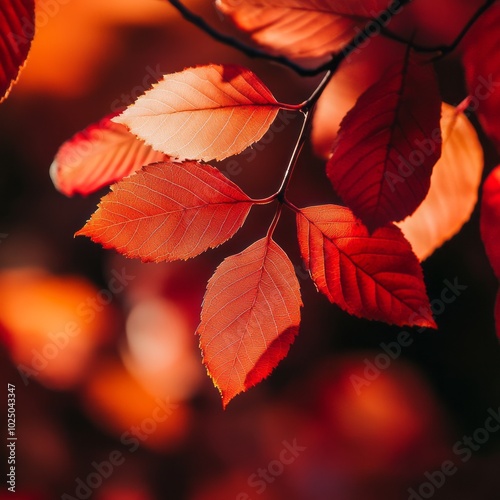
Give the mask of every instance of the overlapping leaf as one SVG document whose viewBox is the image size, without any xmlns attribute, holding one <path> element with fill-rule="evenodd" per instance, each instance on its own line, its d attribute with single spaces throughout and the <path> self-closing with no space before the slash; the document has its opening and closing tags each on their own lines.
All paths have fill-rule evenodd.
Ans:
<svg viewBox="0 0 500 500">
<path fill-rule="evenodd" d="M 477 201 L 479 187 L 483 169 L 484 161 L 482 148 L 474 128 L 465 115 L 449 105 L 443 103 L 441 125 L 443 136 L 442 156 L 434 167 L 429 191 L 425 199 L 413 214 L 398 224 L 419 259 L 424 260 L 445 242 L 459 231 L 464 223 L 468 221 Z"/>
<path fill-rule="evenodd" d="M 390 2 L 385 0 L 240 0 L 217 0 L 216 6 L 224 13 L 230 16 L 239 28 L 250 33 L 255 41 L 278 53 L 297 58 L 308 58 L 321 57 L 341 50 L 356 34 L 355 27 L 362 28 L 370 18 L 374 17 L 387 8 Z"/>
<path fill-rule="evenodd" d="M 162 80 L 113 121 L 127 125 L 132 132 L 159 151 L 179 159 L 220 160 L 238 153 L 261 138 L 269 128 L 279 111 L 280 105 L 261 81 L 250 70 L 234 65 L 209 65 L 189 69 L 165 76 Z"/>
<path fill-rule="evenodd" d="M 84 227 L 75 234 L 87 236 L 107 248 L 114 248 L 128 257 L 137 257 L 145 261 L 169 261 L 193 257 L 210 248 L 216 247 L 234 235 L 244 222 L 253 204 L 252 200 L 215 168 L 194 162 L 178 163 L 170 161 L 149 165 L 112 186 L 112 192 L 102 198 L 98 209 Z"/>
<path fill-rule="evenodd" d="M 125 126 L 111 121 L 113 114 L 104 118 L 100 122 L 91 125 L 75 135 L 61 146 L 50 168 L 50 174 L 55 187 L 67 196 L 71 196 L 76 193 L 86 195 L 129 175 L 147 164 L 167 160 L 168 156 L 154 150 L 129 132 Z"/>
<path fill-rule="evenodd" d="M 264 379 L 286 355 L 298 331 L 300 316 L 301 299 L 298 281 L 292 264 L 286 254 L 269 236 L 256 242 L 241 253 L 225 259 L 209 281 L 201 315 L 201 323 L 198 329 L 205 365 L 215 384 L 220 389 L 224 407 L 236 395 Z"/>
<path fill-rule="evenodd" d="M 370 235 L 366 227 L 347 208 L 333 205 L 324 205 L 301 209 L 297 214 L 297 226 L 301 255 L 318 289 L 327 296 L 330 301 L 338 305 L 347 312 L 356 316 L 398 325 L 417 325 L 427 327 L 435 327 L 427 297 L 421 269 L 416 257 L 399 229 L 394 224 L 379 228 Z"/>
<path fill-rule="evenodd" d="M 34 0 L 3 0 L 0 4 L 0 103 L 6 98 L 18 77 L 19 73 L 25 62 L 29 52 L 35 29 L 35 11 Z"/>
<path fill-rule="evenodd" d="M 472 99 L 471 104 L 478 114 L 482 126 L 485 131 L 494 142 L 500 152 L 500 123 L 498 119 L 500 112 L 500 38 L 498 34 L 498 28 L 500 24 L 500 4 L 495 3 L 478 19 L 467 34 L 462 44 L 462 58 L 468 90 Z"/>
<path fill-rule="evenodd" d="M 497 166 L 489 175 L 483 185 L 483 193 L 481 205 L 480 225 L 481 235 L 489 261 L 498 279 L 500 280 L 500 166 Z"/>
<path fill-rule="evenodd" d="M 371 229 L 382 226 L 391 221 L 399 221 L 412 213 L 421 203 L 429 189 L 432 170 L 441 153 L 440 114 L 441 102 L 435 73 L 430 65 L 421 63 L 409 52 L 387 71 L 382 79 L 361 95 L 353 109 L 344 118 L 333 149 L 333 153 L 327 165 L 327 173 L 336 191 L 353 211 Z"/>
</svg>

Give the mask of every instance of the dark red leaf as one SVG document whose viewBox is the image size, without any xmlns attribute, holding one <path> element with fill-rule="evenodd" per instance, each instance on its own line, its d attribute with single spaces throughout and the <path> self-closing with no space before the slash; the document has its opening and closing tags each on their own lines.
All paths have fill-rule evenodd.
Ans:
<svg viewBox="0 0 500 500">
<path fill-rule="evenodd" d="M 16 81 L 28 55 L 35 30 L 35 11 L 34 0 L 3 0 L 0 3 L 0 102 L 2 102 L 8 95 L 12 87 Z"/>
<path fill-rule="evenodd" d="M 371 229 L 382 226 L 391 221 L 398 221 L 413 213 L 425 197 L 429 189 L 432 170 L 441 153 L 440 113 L 441 103 L 436 77 L 432 65 L 421 63 L 409 52 L 386 72 L 383 78 L 361 95 L 353 109 L 344 118 L 333 149 L 333 153 L 327 165 L 327 174 L 337 192 L 358 217 Z"/>
<path fill-rule="evenodd" d="M 499 119 L 500 113 L 500 38 L 498 34 L 500 23 L 500 4 L 495 3 L 474 24 L 462 42 L 462 58 L 468 91 L 471 99 L 471 108 L 477 112 L 481 124 L 500 152 L 500 123 Z"/>
<path fill-rule="evenodd" d="M 500 280 L 500 164 L 491 172 L 484 183 L 481 207 L 480 224 L 481 235 L 489 261 L 498 279 Z"/>
</svg>

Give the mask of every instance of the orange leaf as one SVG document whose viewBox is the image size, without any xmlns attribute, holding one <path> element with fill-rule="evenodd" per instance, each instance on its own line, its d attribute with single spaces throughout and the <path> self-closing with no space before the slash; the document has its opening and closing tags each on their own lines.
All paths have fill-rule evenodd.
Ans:
<svg viewBox="0 0 500 500">
<path fill-rule="evenodd" d="M 441 125 L 443 137 L 442 155 L 434 167 L 429 191 L 425 199 L 413 214 L 398 224 L 419 259 L 423 260 L 459 231 L 464 223 L 468 221 L 477 202 L 477 196 L 484 164 L 483 151 L 475 130 L 463 112 L 459 112 L 452 106 L 443 103 Z"/>
<path fill-rule="evenodd" d="M 102 198 L 98 209 L 84 227 L 75 235 L 84 235 L 108 248 L 114 248 L 126 256 L 156 262 L 190 258 L 221 244 L 233 236 L 245 221 L 253 203 L 239 188 L 213 167 L 192 162 L 177 163 L 169 161 L 149 165 L 112 186 L 112 192 Z"/>
<path fill-rule="evenodd" d="M 127 125 L 131 131 L 156 149 L 174 157 L 209 161 L 213 159 L 220 160 L 240 152 L 253 143 L 262 138 L 274 120 L 281 106 L 266 87 L 251 71 L 237 65 L 210 65 L 187 69 L 181 72 L 167 75 L 113 121 Z"/>
<path fill-rule="evenodd" d="M 423 200 L 429 188 L 432 168 L 441 155 L 440 112 L 441 102 L 435 73 L 429 64 L 420 64 L 410 52 L 385 72 L 384 77 L 362 94 L 354 107 L 343 119 L 331 157 L 327 165 L 327 173 L 336 191 L 353 211 L 370 228 L 382 226 L 391 221 L 398 221 L 413 213 Z M 424 146 L 428 148 L 426 152 L 421 151 Z"/>
<path fill-rule="evenodd" d="M 233 0 L 217 0 L 216 5 L 221 12 L 230 16 L 239 28 L 250 33 L 254 40 L 278 53 L 297 58 L 311 58 L 320 57 L 340 51 L 358 32 L 354 29 L 363 27 L 369 19 L 376 16 L 391 3 L 387 0 L 366 0 L 362 1 L 342 0 L 241 0 L 237 2 Z"/>
<path fill-rule="evenodd" d="M 480 225 L 481 235 L 488 258 L 497 278 L 500 280 L 500 164 L 490 173 L 483 185 L 483 193 L 481 205 Z"/>
<path fill-rule="evenodd" d="M 331 301 L 349 313 L 356 316 L 398 325 L 416 325 L 435 328 L 420 266 L 408 243 L 398 228 L 393 225 L 382 227 L 370 234 L 365 226 L 347 208 L 333 205 L 324 205 L 301 209 L 297 214 L 298 236 L 302 257 L 318 289 Z"/>
<path fill-rule="evenodd" d="M 12 87 L 16 81 L 29 53 L 35 29 L 35 11 L 34 0 L 2 0 L 0 7 L 0 102 L 2 102 L 8 95 Z"/>
<path fill-rule="evenodd" d="M 129 175 L 147 164 L 169 159 L 165 155 L 154 150 L 129 132 L 125 126 L 112 122 L 113 114 L 79 132 L 61 146 L 50 168 L 50 174 L 55 187 L 67 196 L 71 196 L 76 193 L 86 195 Z"/>
<path fill-rule="evenodd" d="M 482 127 L 495 144 L 500 152 L 500 124 L 498 118 L 500 111 L 500 39 L 498 35 L 498 27 L 500 23 L 500 4 L 496 3 L 490 7 L 477 21 L 467 34 L 462 43 L 462 58 L 467 86 L 471 99 L 471 106 L 478 114 Z"/>
<path fill-rule="evenodd" d="M 215 384 L 221 392 L 224 408 L 235 395 L 263 380 L 286 355 L 298 331 L 300 320 L 300 308 L 302 304 L 298 281 L 292 264 L 284 251 L 269 236 L 256 242 L 241 253 L 225 259 L 209 281 L 204 300 L 198 332 L 205 365 Z"/>
</svg>

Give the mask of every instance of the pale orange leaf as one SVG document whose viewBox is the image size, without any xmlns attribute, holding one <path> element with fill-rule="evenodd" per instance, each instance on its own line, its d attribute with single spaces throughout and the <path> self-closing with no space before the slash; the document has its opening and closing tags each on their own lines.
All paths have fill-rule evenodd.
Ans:
<svg viewBox="0 0 500 500">
<path fill-rule="evenodd" d="M 484 164 L 483 151 L 475 130 L 464 113 L 459 112 L 452 106 L 443 103 L 441 123 L 443 141 L 441 157 L 434 167 L 429 192 L 424 200 L 414 213 L 401 222 L 397 224 L 411 244 L 414 252 L 420 260 L 424 260 L 446 241 L 456 234 L 469 219 L 476 204 Z M 429 143 L 421 142 L 421 149 L 424 154 L 431 150 Z"/>
<path fill-rule="evenodd" d="M 182 159 L 210 160 L 215 159 L 220 160 L 243 151 L 247 147 L 262 138 L 274 120 L 281 106 L 261 81 L 250 70 L 234 65 L 210 65 L 187 69 L 181 72 L 167 75 L 113 121 L 124 124 L 135 134 L 156 149 L 174 157 Z"/>
</svg>

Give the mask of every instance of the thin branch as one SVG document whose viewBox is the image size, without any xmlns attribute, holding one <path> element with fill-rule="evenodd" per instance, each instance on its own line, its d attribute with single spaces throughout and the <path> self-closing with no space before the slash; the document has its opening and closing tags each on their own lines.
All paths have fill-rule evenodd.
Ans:
<svg viewBox="0 0 500 500">
<path fill-rule="evenodd" d="M 275 56 L 263 51 L 248 45 L 241 41 L 218 31 L 209 24 L 200 16 L 194 13 L 189 9 L 179 0 L 168 0 L 169 3 L 180 12 L 184 19 L 198 27 L 214 39 L 239 51 L 251 58 L 258 58 L 278 63 L 291 69 L 301 76 L 313 76 L 317 74 L 313 71 L 303 67 L 283 56 Z"/>
<path fill-rule="evenodd" d="M 400 43 L 411 45 L 412 49 L 418 52 L 425 53 L 438 53 L 437 59 L 444 57 L 455 50 L 473 25 L 479 18 L 485 12 L 494 4 L 496 0 L 487 0 L 482 6 L 478 8 L 474 14 L 469 20 L 452 43 L 447 45 L 445 44 L 432 47 L 416 44 L 388 30 L 384 27 L 381 32 L 385 37 Z"/>
<path fill-rule="evenodd" d="M 315 76 L 326 71 L 330 71 L 335 72 L 342 62 L 363 43 L 368 39 L 377 34 L 389 23 L 393 16 L 400 12 L 400 9 L 413 0 L 395 0 L 388 9 L 382 12 L 378 16 L 367 22 L 364 28 L 341 52 L 337 53 L 327 62 L 315 68 L 306 68 L 283 56 L 273 55 L 267 52 L 248 45 L 239 40 L 220 32 L 210 25 L 200 16 L 194 13 L 179 0 L 167 0 L 187 21 L 198 27 L 214 39 L 239 51 L 252 58 L 258 58 L 274 62 L 291 69 L 301 76 Z"/>
</svg>

